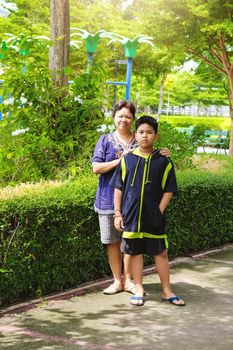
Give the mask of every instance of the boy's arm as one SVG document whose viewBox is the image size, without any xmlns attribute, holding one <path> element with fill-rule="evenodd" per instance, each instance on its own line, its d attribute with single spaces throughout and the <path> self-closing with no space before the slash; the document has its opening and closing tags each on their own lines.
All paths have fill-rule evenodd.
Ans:
<svg viewBox="0 0 233 350">
<path fill-rule="evenodd" d="M 114 220 L 114 224 L 115 228 L 119 231 L 122 231 L 124 227 L 123 224 L 123 219 L 121 211 L 122 205 L 122 191 L 116 188 L 115 187 L 114 194 L 114 213 L 115 211 Z"/>
<path fill-rule="evenodd" d="M 164 193 L 159 205 L 159 208 L 162 214 L 163 214 L 168 205 L 172 198 L 173 194 L 172 192 L 166 192 Z"/>
</svg>

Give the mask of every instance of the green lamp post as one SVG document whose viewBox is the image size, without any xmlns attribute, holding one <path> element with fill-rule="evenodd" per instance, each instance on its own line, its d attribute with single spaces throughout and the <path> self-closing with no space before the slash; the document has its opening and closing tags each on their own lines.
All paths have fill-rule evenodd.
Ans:
<svg viewBox="0 0 233 350">
<path fill-rule="evenodd" d="M 88 54 L 88 63 L 87 70 L 88 72 L 90 67 L 91 67 L 93 60 L 93 53 L 95 53 L 97 49 L 97 46 L 100 40 L 100 39 L 105 37 L 109 38 L 109 34 L 108 32 L 104 30 L 100 30 L 93 34 L 92 34 L 85 30 L 83 30 L 79 28 L 71 28 L 71 30 L 75 30 L 77 31 L 73 33 L 72 32 L 71 37 L 76 36 L 81 36 L 81 37 L 85 42 L 85 47 L 86 51 Z"/>
<path fill-rule="evenodd" d="M 133 39 L 130 39 L 124 36 L 118 35 L 120 34 L 110 33 L 109 37 L 112 39 L 108 42 L 108 45 L 113 42 L 120 42 L 124 47 L 124 51 L 125 57 L 127 57 L 128 58 L 127 63 L 126 82 L 109 82 L 109 84 L 118 85 L 125 85 L 126 89 L 125 94 L 125 99 L 128 100 L 130 99 L 130 89 L 131 85 L 132 69 L 132 59 L 137 56 L 136 55 L 136 51 L 140 43 L 146 43 L 152 46 L 154 46 L 152 42 L 150 41 L 154 38 L 147 36 L 145 36 L 141 34 L 137 36 Z"/>
</svg>

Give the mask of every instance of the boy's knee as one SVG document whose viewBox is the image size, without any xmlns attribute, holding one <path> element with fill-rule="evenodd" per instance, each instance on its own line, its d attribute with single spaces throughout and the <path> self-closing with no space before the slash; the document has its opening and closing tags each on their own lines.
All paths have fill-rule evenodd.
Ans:
<svg viewBox="0 0 233 350">
<path fill-rule="evenodd" d="M 159 256 L 161 256 L 163 258 L 167 259 L 168 258 L 168 254 L 167 250 L 163 251 Z"/>
</svg>

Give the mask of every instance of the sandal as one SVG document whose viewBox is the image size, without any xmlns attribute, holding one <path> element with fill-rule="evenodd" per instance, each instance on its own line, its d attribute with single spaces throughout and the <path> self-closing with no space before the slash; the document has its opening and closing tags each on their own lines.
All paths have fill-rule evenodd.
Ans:
<svg viewBox="0 0 233 350">
<path fill-rule="evenodd" d="M 186 305 L 184 301 L 177 296 L 172 296 L 174 297 L 166 298 L 162 298 L 162 301 L 168 303 L 170 303 L 176 306 L 184 306 Z M 179 303 L 173 302 L 175 301 L 179 301 Z"/>
<path fill-rule="evenodd" d="M 112 284 L 108 287 L 103 290 L 103 293 L 107 295 L 113 295 L 123 291 L 122 287 L 120 287 L 113 283 L 114 284 Z"/>
<path fill-rule="evenodd" d="M 129 293 L 134 294 L 136 293 L 136 290 L 135 285 L 133 281 L 131 281 L 124 287 L 124 291 Z"/>
</svg>

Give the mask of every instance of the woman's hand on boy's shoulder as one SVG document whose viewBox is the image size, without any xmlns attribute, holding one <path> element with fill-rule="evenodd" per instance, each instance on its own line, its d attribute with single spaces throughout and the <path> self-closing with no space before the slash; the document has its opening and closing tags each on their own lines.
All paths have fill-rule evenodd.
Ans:
<svg viewBox="0 0 233 350">
<path fill-rule="evenodd" d="M 121 157 L 121 158 L 127 155 L 128 154 L 133 152 L 135 150 L 132 149 L 128 149 L 130 150 L 126 150 L 122 152 Z"/>
<path fill-rule="evenodd" d="M 160 150 L 160 155 L 167 157 L 170 157 L 171 155 L 171 153 L 169 149 L 167 148 L 163 148 L 161 149 Z"/>
</svg>

